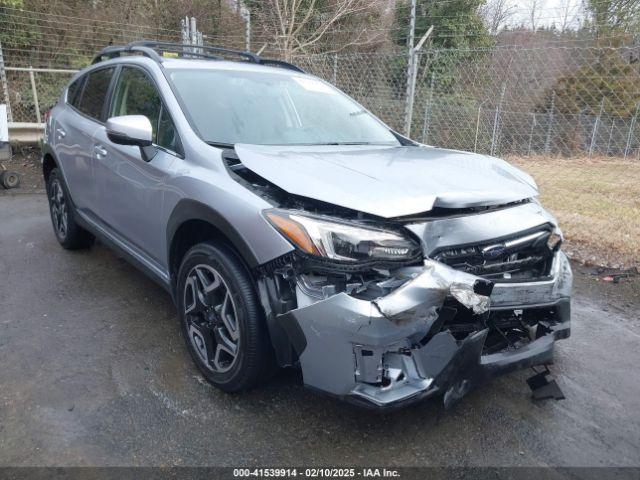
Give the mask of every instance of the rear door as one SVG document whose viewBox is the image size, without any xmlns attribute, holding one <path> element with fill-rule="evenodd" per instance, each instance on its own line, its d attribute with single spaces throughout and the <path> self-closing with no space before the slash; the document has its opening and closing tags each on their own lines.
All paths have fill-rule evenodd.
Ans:
<svg viewBox="0 0 640 480">
<path fill-rule="evenodd" d="M 105 127 L 96 131 L 94 137 L 96 153 L 98 159 L 96 173 L 100 201 L 98 214 L 109 229 L 132 247 L 160 265 L 165 234 L 162 218 L 164 187 L 172 171 L 180 162 L 181 146 L 172 120 L 164 106 L 159 91 L 149 74 L 140 67 L 126 65 L 121 68 L 114 87 L 108 117 L 128 115 L 144 115 L 150 120 L 153 130 L 153 146 L 145 148 L 150 160 L 145 160 L 139 147 L 114 144 L 108 139 Z"/>
<path fill-rule="evenodd" d="M 73 201 L 77 209 L 91 216 L 96 212 L 97 190 L 95 180 L 95 161 L 93 136 L 103 123 L 105 102 L 110 84 L 114 71 L 112 67 L 94 70 L 81 77 L 71 84 L 67 92 L 66 105 L 55 118 L 52 130 L 54 150 L 61 167 Z"/>
</svg>

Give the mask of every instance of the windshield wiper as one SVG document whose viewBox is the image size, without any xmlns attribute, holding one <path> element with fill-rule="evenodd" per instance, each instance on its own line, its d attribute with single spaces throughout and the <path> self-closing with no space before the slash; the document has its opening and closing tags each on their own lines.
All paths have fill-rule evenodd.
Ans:
<svg viewBox="0 0 640 480">
<path fill-rule="evenodd" d="M 228 149 L 234 149 L 234 144 L 220 142 L 210 141 L 205 141 L 208 145 L 213 146 L 217 148 Z"/>
</svg>

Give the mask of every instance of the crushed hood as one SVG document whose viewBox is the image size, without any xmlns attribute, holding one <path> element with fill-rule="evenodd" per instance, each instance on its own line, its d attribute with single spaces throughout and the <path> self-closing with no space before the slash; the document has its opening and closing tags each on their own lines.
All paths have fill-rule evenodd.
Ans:
<svg viewBox="0 0 640 480">
<path fill-rule="evenodd" d="M 329 203 L 386 218 L 416 214 L 429 211 L 435 207 L 453 208 L 498 205 L 538 196 L 535 181 L 527 174 L 500 159 L 478 154 L 430 147 L 353 145 L 349 146 L 270 146 L 235 144 L 236 153 L 244 166 L 289 193 Z"/>
</svg>

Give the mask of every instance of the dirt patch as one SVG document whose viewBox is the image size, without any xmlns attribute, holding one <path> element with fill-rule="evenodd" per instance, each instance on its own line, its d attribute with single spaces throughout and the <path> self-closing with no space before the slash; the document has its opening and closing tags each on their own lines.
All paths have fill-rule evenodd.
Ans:
<svg viewBox="0 0 640 480">
<path fill-rule="evenodd" d="M 4 193 L 45 193 L 45 188 L 41 164 L 41 152 L 39 148 L 31 147 L 24 147 L 20 148 L 14 147 L 12 157 L 7 160 L 0 161 L 0 169 L 14 171 L 20 175 L 20 187 L 16 189 L 5 190 L 0 186 L 0 196 Z"/>
</svg>

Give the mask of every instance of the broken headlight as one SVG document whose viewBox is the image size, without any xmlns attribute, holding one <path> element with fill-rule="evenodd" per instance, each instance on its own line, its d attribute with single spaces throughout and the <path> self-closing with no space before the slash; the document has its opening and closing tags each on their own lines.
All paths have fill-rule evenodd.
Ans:
<svg viewBox="0 0 640 480">
<path fill-rule="evenodd" d="M 416 258 L 420 253 L 419 246 L 413 241 L 398 232 L 367 226 L 356 225 L 331 218 L 310 215 L 303 212 L 273 209 L 265 211 L 265 216 L 275 228 L 301 251 L 308 254 L 333 260 L 345 262 L 352 262 L 407 261 Z"/>
<path fill-rule="evenodd" d="M 560 247 L 563 240 L 561 232 L 557 229 L 549 235 L 547 239 L 547 246 L 551 252 L 556 252 Z"/>
</svg>

